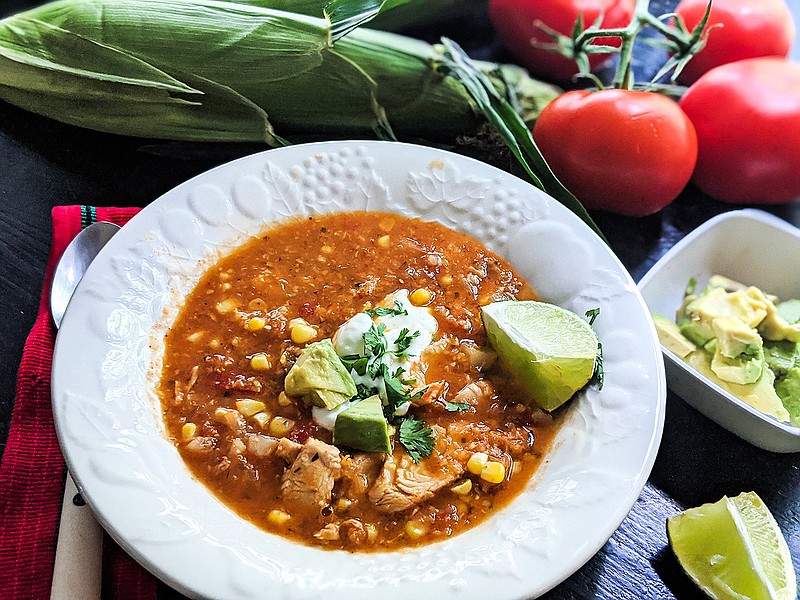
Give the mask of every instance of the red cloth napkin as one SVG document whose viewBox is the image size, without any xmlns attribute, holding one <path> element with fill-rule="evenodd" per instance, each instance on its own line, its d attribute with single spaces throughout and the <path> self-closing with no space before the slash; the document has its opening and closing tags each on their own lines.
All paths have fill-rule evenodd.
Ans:
<svg viewBox="0 0 800 600">
<path fill-rule="evenodd" d="M 123 226 L 140 208 L 97 208 L 85 206 L 62 206 L 52 209 L 53 239 L 37 320 L 26 342 L 18 377 L 17 389 L 7 444 L 0 466 L 0 597 L 4 600 L 43 600 L 50 597 L 62 494 L 65 477 L 65 466 L 55 433 L 50 395 L 51 364 L 56 331 L 49 310 L 49 287 L 54 268 L 67 245 L 82 228 L 94 221 L 109 221 Z M 156 580 L 126 554 L 106 535 L 104 539 L 103 574 L 103 597 L 115 600 L 152 600 L 156 598 Z"/>
</svg>

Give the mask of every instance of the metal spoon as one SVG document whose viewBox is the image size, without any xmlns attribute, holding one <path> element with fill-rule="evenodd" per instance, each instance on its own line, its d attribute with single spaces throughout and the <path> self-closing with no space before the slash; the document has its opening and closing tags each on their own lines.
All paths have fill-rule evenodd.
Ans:
<svg viewBox="0 0 800 600">
<path fill-rule="evenodd" d="M 66 478 L 60 520 L 50 600 L 95 600 L 101 597 L 102 529 L 81 497 L 69 472 Z M 66 248 L 55 270 L 50 293 L 50 306 L 55 326 L 59 328 L 72 295 L 90 263 L 120 227 L 109 222 L 99 222 L 91 225 L 81 231 Z"/>
<path fill-rule="evenodd" d="M 50 308 L 56 328 L 60 327 L 67 306 L 78 284 L 89 265 L 99 252 L 121 227 L 110 222 L 97 222 L 83 229 L 70 243 L 65 250 L 55 270 L 50 293 Z"/>
</svg>

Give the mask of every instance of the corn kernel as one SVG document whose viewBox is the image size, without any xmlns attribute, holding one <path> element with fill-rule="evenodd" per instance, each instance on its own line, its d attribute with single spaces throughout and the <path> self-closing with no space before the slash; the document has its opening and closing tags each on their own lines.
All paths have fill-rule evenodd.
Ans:
<svg viewBox="0 0 800 600">
<path fill-rule="evenodd" d="M 270 511 L 267 518 L 270 523 L 277 526 L 282 526 L 291 519 L 291 515 L 283 511 L 277 509 Z"/>
<path fill-rule="evenodd" d="M 424 288 L 414 290 L 409 296 L 409 300 L 416 306 L 421 306 L 425 305 L 429 303 L 433 297 L 433 293 L 429 290 Z"/>
<path fill-rule="evenodd" d="M 503 463 L 494 461 L 487 461 L 481 472 L 480 478 L 490 483 L 497 484 L 503 482 L 505 478 L 506 470 Z"/>
<path fill-rule="evenodd" d="M 264 412 L 260 412 L 254 415 L 253 414 L 253 419 L 258 425 L 261 430 L 266 429 L 269 425 L 271 418 L 271 414 Z"/>
<path fill-rule="evenodd" d="M 236 407 L 239 412 L 246 417 L 250 417 L 264 410 L 266 407 L 265 403 L 260 401 L 249 399 L 241 399 L 236 401 Z"/>
<path fill-rule="evenodd" d="M 488 460 L 488 456 L 486 453 L 478 452 L 472 454 L 467 464 L 467 470 L 471 473 L 478 475 L 482 473 L 483 468 Z"/>
<path fill-rule="evenodd" d="M 220 347 L 221 345 L 220 341 L 216 339 L 214 339 L 209 342 L 209 346 L 214 349 L 216 349 Z"/>
<path fill-rule="evenodd" d="M 181 430 L 181 434 L 182 440 L 187 442 L 190 441 L 196 437 L 198 426 L 194 423 L 189 422 L 183 425 Z"/>
<path fill-rule="evenodd" d="M 452 276 L 448 275 L 443 275 L 439 280 L 442 285 L 448 286 L 452 284 L 453 280 Z"/>
<path fill-rule="evenodd" d="M 452 492 L 458 495 L 466 495 L 470 493 L 473 487 L 472 480 L 468 479 L 464 479 L 463 481 L 454 486 L 450 488 Z"/>
<path fill-rule="evenodd" d="M 262 371 L 269 370 L 272 366 L 268 356 L 264 353 L 257 353 L 252 356 L 250 360 L 250 364 L 253 369 Z"/>
<path fill-rule="evenodd" d="M 336 508 L 338 512 L 346 512 L 353 505 L 353 501 L 347 498 L 339 498 L 336 502 Z"/>
<path fill-rule="evenodd" d="M 187 340 L 191 343 L 195 343 L 199 341 L 203 336 L 204 332 L 200 331 L 199 332 L 195 332 L 187 336 Z"/>
<path fill-rule="evenodd" d="M 224 291 L 227 291 L 231 289 L 232 288 L 232 284 L 228 282 L 227 282 L 220 284 L 220 289 Z"/>
<path fill-rule="evenodd" d="M 283 417 L 276 417 L 271 421 L 269 429 L 270 434 L 276 437 L 282 437 L 289 433 L 294 427 L 295 423 L 293 420 Z"/>
<path fill-rule="evenodd" d="M 218 313 L 222 314 L 226 314 L 235 311 L 239 303 L 233 298 L 229 298 L 219 302 L 215 306 Z"/>
<path fill-rule="evenodd" d="M 422 523 L 415 521 L 406 522 L 405 531 L 408 537 L 412 539 L 417 539 L 423 536 L 428 533 L 428 527 Z"/>
<path fill-rule="evenodd" d="M 248 331 L 255 332 L 262 330 L 266 324 L 266 320 L 261 317 L 254 317 L 249 319 L 245 323 L 245 327 Z"/>
<path fill-rule="evenodd" d="M 286 392 L 281 392 L 278 397 L 277 403 L 278 401 L 279 406 L 285 407 L 293 404 L 293 401 L 284 393 Z"/>
<path fill-rule="evenodd" d="M 391 239 L 389 235 L 385 235 L 380 237 L 379 237 L 376 242 L 379 247 L 384 248 L 389 248 L 391 240 Z"/>
<path fill-rule="evenodd" d="M 494 300 L 492 296 L 487 294 L 483 295 L 482 295 L 478 298 L 478 302 L 479 306 L 485 306 L 492 303 Z"/>
<path fill-rule="evenodd" d="M 290 330 L 290 336 L 292 341 L 297 344 L 305 344 L 315 339 L 317 335 L 317 331 L 311 326 L 307 324 L 302 325 L 297 325 Z"/>
<path fill-rule="evenodd" d="M 379 221 L 378 225 L 381 230 L 387 233 L 391 231 L 395 224 L 395 220 L 391 217 L 384 217 Z"/>
<path fill-rule="evenodd" d="M 333 249 L 331 246 L 325 245 L 321 247 L 321 252 L 326 255 L 329 255 L 333 253 Z"/>
</svg>

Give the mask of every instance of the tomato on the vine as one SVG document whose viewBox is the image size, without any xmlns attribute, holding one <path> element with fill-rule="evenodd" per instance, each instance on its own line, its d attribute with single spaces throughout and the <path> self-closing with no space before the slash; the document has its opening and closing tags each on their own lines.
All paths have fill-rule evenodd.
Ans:
<svg viewBox="0 0 800 600">
<path fill-rule="evenodd" d="M 545 107 L 534 128 L 534 139 L 556 176 L 589 209 L 597 209 L 630 216 L 644 216 L 657 212 L 676 198 L 688 182 L 693 172 L 697 155 L 697 141 L 693 125 L 676 103 L 664 96 L 655 93 L 620 89 L 608 89 L 595 92 L 573 91 L 562 95 Z"/>
<path fill-rule="evenodd" d="M 693 181 L 700 189 L 717 199 L 734 203 L 778 203 L 800 198 L 800 64 L 776 58 L 756 58 L 723 65 L 708 72 L 692 85 L 680 101 L 680 105 L 694 124 L 697 133 L 699 153 Z"/>
<path fill-rule="evenodd" d="M 567 81 L 578 71 L 575 62 L 556 53 L 536 46 L 553 44 L 553 40 L 537 23 L 542 24 L 564 35 L 570 35 L 579 16 L 583 14 L 583 23 L 588 27 L 603 13 L 602 27 L 607 28 L 625 27 L 631 20 L 636 0 L 489 0 L 489 14 L 500 39 L 521 64 L 538 76 L 559 81 Z M 589 57 L 593 69 L 609 59 L 609 54 L 594 54 Z M 619 40 L 615 38 L 598 38 L 596 44 L 619 46 Z"/>
<path fill-rule="evenodd" d="M 784 0 L 714 0 L 706 28 L 708 35 L 706 46 L 689 61 L 679 77 L 679 81 L 686 84 L 694 82 L 704 73 L 717 66 L 744 59 L 768 56 L 786 57 L 793 43 L 795 29 L 791 13 Z M 709 0 L 681 0 L 675 11 L 683 20 L 688 29 L 693 29 L 702 21 Z"/>
</svg>

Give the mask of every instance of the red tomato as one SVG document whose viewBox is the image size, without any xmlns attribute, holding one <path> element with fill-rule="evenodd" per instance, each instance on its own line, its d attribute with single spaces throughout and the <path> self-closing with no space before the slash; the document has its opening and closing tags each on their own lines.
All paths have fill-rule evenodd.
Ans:
<svg viewBox="0 0 800 600">
<path fill-rule="evenodd" d="M 596 92 L 574 91 L 564 94 L 546 106 L 535 125 L 534 138 L 556 176 L 589 209 L 597 209 L 630 216 L 644 216 L 657 212 L 677 197 L 691 177 L 697 155 L 697 141 L 693 125 L 677 104 L 664 96 L 649 92 L 610 89 Z"/>
<path fill-rule="evenodd" d="M 565 35 L 570 35 L 579 16 L 583 14 L 585 26 L 589 26 L 603 13 L 603 27 L 623 27 L 629 24 L 632 18 L 635 0 L 489 0 L 490 16 L 500 39 L 522 64 L 538 76 L 561 81 L 569 80 L 577 71 L 575 62 L 551 51 L 535 47 L 534 44 L 552 44 L 553 40 L 535 24 L 539 22 Z M 594 69 L 610 57 L 606 54 L 590 54 L 590 63 Z M 603 45 L 619 45 L 619 39 L 599 38 L 596 43 Z"/>
<path fill-rule="evenodd" d="M 699 188 L 717 199 L 734 203 L 781 203 L 800 197 L 800 65 L 776 58 L 756 58 L 723 65 L 708 72 L 692 85 L 681 100 L 680 105 L 693 122 L 697 132 L 699 153 L 693 181 Z"/>
<path fill-rule="evenodd" d="M 784 0 L 714 0 L 708 26 L 719 25 L 709 33 L 706 47 L 688 62 L 679 79 L 682 83 L 689 84 L 695 81 L 704 73 L 717 66 L 744 59 L 768 56 L 787 57 L 793 42 L 795 29 L 791 13 Z M 681 0 L 675 12 L 681 17 L 690 30 L 698 25 L 705 13 L 708 0 Z"/>
</svg>

